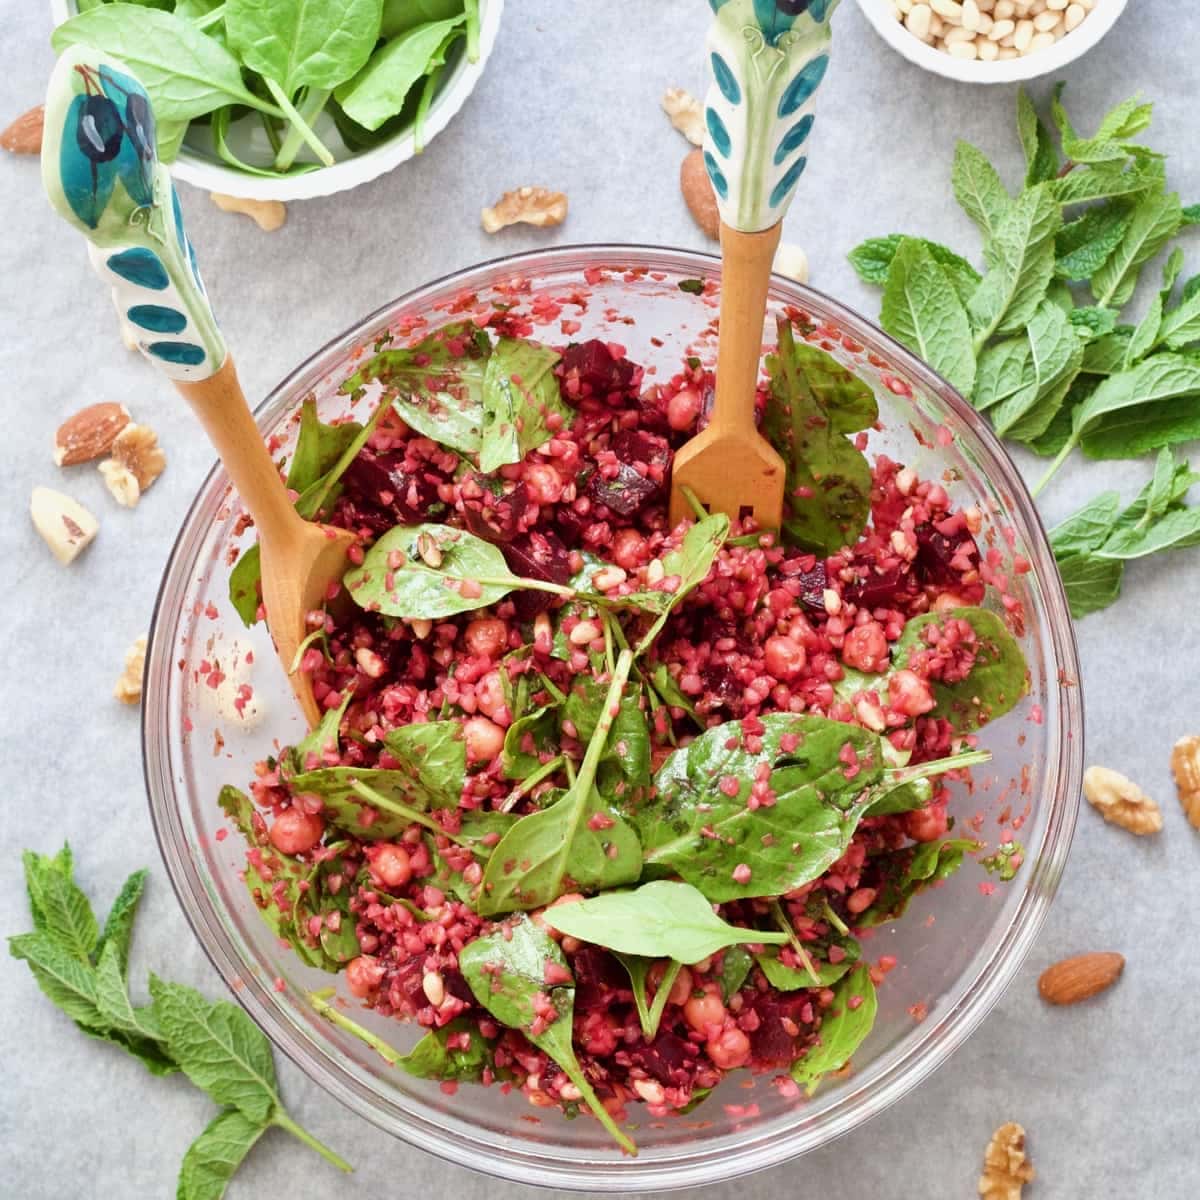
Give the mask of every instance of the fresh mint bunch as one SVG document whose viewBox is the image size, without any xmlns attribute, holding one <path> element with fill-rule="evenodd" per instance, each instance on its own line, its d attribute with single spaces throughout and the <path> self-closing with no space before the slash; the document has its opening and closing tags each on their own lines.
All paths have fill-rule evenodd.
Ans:
<svg viewBox="0 0 1200 1200">
<path fill-rule="evenodd" d="M 1054 133 L 1021 90 L 1016 119 L 1027 168 L 1015 197 L 982 151 L 966 142 L 957 145 L 951 178 L 956 198 L 982 234 L 984 263 L 980 274 L 961 255 L 924 239 L 895 234 L 863 242 L 848 257 L 863 280 L 884 287 L 881 325 L 941 373 L 990 419 L 998 434 L 1054 460 L 1033 493 L 1039 493 L 1077 447 L 1091 459 L 1133 458 L 1200 437 L 1200 274 L 1175 291 L 1183 265 L 1183 250 L 1172 248 L 1164 266 L 1162 286 L 1135 324 L 1121 321 L 1143 271 L 1187 227 L 1200 223 L 1200 205 L 1184 207 L 1177 192 L 1168 191 L 1163 155 L 1132 140 L 1149 126 L 1153 107 L 1136 96 L 1114 107 L 1090 138 L 1079 135 L 1062 104 L 1060 85 L 1050 105 Z M 1186 467 L 1172 468 L 1171 501 L 1121 512 L 1119 498 L 1107 492 L 1084 510 L 1089 524 L 1103 516 L 1107 523 L 1086 548 L 1061 538 L 1054 545 L 1075 617 L 1105 607 L 1118 596 L 1125 560 L 1194 543 L 1200 512 L 1185 505 L 1186 492 L 1196 478 Z"/>
<path fill-rule="evenodd" d="M 23 860 L 34 931 L 8 938 L 11 955 L 26 962 L 43 992 L 87 1035 L 116 1044 L 141 1061 L 153 1075 L 182 1072 L 223 1108 L 184 1155 L 177 1188 L 177 1200 L 219 1200 L 238 1166 L 261 1135 L 273 1125 L 287 1130 L 344 1172 L 353 1168 L 294 1122 L 280 1100 L 270 1042 L 241 1009 L 226 1001 L 209 1002 L 192 988 L 150 977 L 151 1004 L 139 1006 L 129 997 L 127 966 L 134 919 L 147 874 L 138 870 L 126 881 L 101 929 L 86 895 L 74 881 L 71 849 L 66 845 L 53 859 L 26 850 Z"/>
</svg>

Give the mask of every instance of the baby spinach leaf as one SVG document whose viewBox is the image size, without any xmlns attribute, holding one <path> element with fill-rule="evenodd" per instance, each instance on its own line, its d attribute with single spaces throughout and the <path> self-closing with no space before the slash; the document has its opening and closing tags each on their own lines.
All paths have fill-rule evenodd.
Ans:
<svg viewBox="0 0 1200 1200">
<path fill-rule="evenodd" d="M 947 879 L 961 867 L 965 854 L 980 849 L 980 843 L 965 839 L 950 839 L 939 842 L 925 842 L 876 856 L 873 862 L 882 868 L 881 884 L 874 903 L 856 919 L 859 927 L 869 927 L 899 918 L 915 895 L 938 882 Z"/>
<path fill-rule="evenodd" d="M 662 557 L 665 579 L 678 579 L 678 585 L 673 591 L 657 588 L 648 589 L 620 597 L 616 602 L 623 606 L 634 607 L 664 616 L 672 610 L 707 577 L 718 552 L 728 535 L 729 518 L 720 512 L 695 521 L 688 530 L 679 546 Z M 598 595 L 588 596 L 598 601 L 603 598 Z"/>
<path fill-rule="evenodd" d="M 444 1026 L 428 1031 L 408 1054 L 397 1056 L 395 1063 L 411 1075 L 422 1078 L 450 1081 L 454 1080 L 477 1082 L 482 1079 L 485 1068 L 493 1067 L 493 1050 L 474 1022 L 466 1018 L 456 1018 Z M 452 1047 L 448 1044 L 452 1039 L 456 1044 Z M 465 1037 L 466 1045 L 461 1045 Z"/>
<path fill-rule="evenodd" d="M 502 770 L 506 778 L 516 780 L 525 778 L 559 753 L 558 741 L 560 717 L 558 704 L 552 704 L 539 707 L 515 721 L 507 730 L 501 755 Z M 528 750 L 524 748 L 528 743 L 532 748 Z"/>
<path fill-rule="evenodd" d="M 927 806 L 932 798 L 932 785 L 926 777 L 921 779 L 905 780 L 889 785 L 881 785 L 870 805 L 863 813 L 864 818 L 898 814 L 918 810 Z"/>
<path fill-rule="evenodd" d="M 956 146 L 952 175 L 952 185 L 956 199 L 987 240 L 995 238 L 1012 205 L 1012 201 L 994 167 L 979 149 L 965 141 L 959 140 Z"/>
<path fill-rule="evenodd" d="M 299 431 L 286 478 L 287 486 L 300 495 L 325 475 L 337 462 L 362 431 L 363 426 L 355 422 L 327 424 L 319 420 L 315 399 L 309 398 L 302 403 Z"/>
<path fill-rule="evenodd" d="M 798 371 L 802 374 L 811 392 L 828 413 L 831 427 L 836 431 L 847 434 L 870 428 L 879 418 L 877 399 L 871 387 L 824 350 L 793 338 L 790 352 Z"/>
<path fill-rule="evenodd" d="M 899 248 L 890 267 L 884 291 L 881 319 L 884 328 L 912 350 L 963 394 L 969 394 L 974 383 L 976 364 L 967 310 L 945 271 L 919 242 L 906 239 Z M 976 290 L 976 296 L 988 285 L 986 280 Z"/>
<path fill-rule="evenodd" d="M 783 991 L 811 989 L 815 987 L 830 987 L 853 969 L 861 955 L 860 947 L 854 939 L 846 939 L 843 947 L 845 956 L 837 963 L 822 960 L 829 950 L 816 943 L 804 943 L 813 958 L 818 982 L 802 967 L 792 967 L 781 961 L 779 950 L 771 948 L 754 956 L 754 960 L 771 986 Z"/>
<path fill-rule="evenodd" d="M 482 391 L 483 425 L 480 466 L 484 472 L 494 472 L 504 465 L 518 463 L 532 450 L 542 445 L 553 436 L 549 418 L 558 418 L 559 428 L 567 428 L 576 414 L 562 401 L 554 368 L 560 357 L 558 353 L 538 343 L 501 336 L 487 362 Z"/>
<path fill-rule="evenodd" d="M 484 873 L 477 911 L 486 916 L 547 905 L 569 889 L 590 890 L 614 887 L 637 880 L 641 870 L 641 848 L 635 830 L 611 808 L 596 786 L 596 776 L 609 739 L 632 662 L 632 651 L 622 651 L 577 777 L 563 796 L 549 807 L 517 819 L 494 848 Z"/>
<path fill-rule="evenodd" d="M 666 663 L 659 663 L 654 668 L 650 677 L 651 686 L 664 703 L 672 708 L 679 708 L 699 724 L 704 725 L 696 713 L 693 704 L 683 692 L 670 671 Z"/>
<path fill-rule="evenodd" d="M 567 974 L 567 961 L 557 943 L 524 916 L 510 927 L 469 942 L 459 954 L 459 966 L 477 1001 L 504 1025 L 523 1033 L 528 1040 L 555 1061 L 582 1094 L 585 1103 L 622 1149 L 635 1156 L 636 1147 L 598 1100 L 574 1053 L 573 1038 L 574 983 L 548 981 L 546 968 L 553 968 L 550 979 Z M 558 1015 L 548 1024 L 535 1012 L 534 997 L 547 997 Z"/>
<path fill-rule="evenodd" d="M 188 1149 L 182 1161 L 177 1187 L 176 1200 L 222 1200 L 228 1183 L 248 1153 L 266 1130 L 266 1125 L 250 1119 L 236 1109 L 226 1109 L 217 1115 Z"/>
<path fill-rule="evenodd" d="M 1178 231 L 1182 220 L 1182 210 L 1178 193 L 1165 193 L 1159 190 L 1146 194 L 1134 207 L 1130 223 L 1118 245 L 1106 262 L 1092 275 L 1091 286 L 1098 305 L 1121 307 L 1132 297 L 1142 264 L 1153 258 Z"/>
<path fill-rule="evenodd" d="M 754 955 L 742 945 L 733 945 L 724 950 L 719 978 L 722 1000 L 726 1003 L 742 988 L 754 963 Z"/>
<path fill-rule="evenodd" d="M 999 617 L 986 609 L 965 607 L 915 617 L 908 621 L 893 651 L 893 663 L 898 670 L 907 667 L 913 655 L 926 646 L 925 630 L 951 619 L 968 621 L 978 638 L 975 664 L 965 679 L 955 683 L 931 681 L 936 704 L 930 715 L 947 719 L 958 734 L 971 732 L 1007 713 L 1021 700 L 1028 690 L 1028 670 L 1020 648 Z"/>
<path fill-rule="evenodd" d="M 58 26 L 50 37 L 56 53 L 74 45 L 89 46 L 123 61 L 135 74 L 150 96 L 156 119 L 165 122 L 185 122 L 233 102 L 277 112 L 270 104 L 261 100 L 244 86 L 238 62 L 220 42 L 200 31 L 191 22 L 170 13 L 131 4 L 116 3 L 81 13 Z"/>
<path fill-rule="evenodd" d="M 966 304 L 981 279 L 979 274 L 967 260 L 939 243 L 902 234 L 891 234 L 884 237 L 867 239 L 849 253 L 848 258 L 861 279 L 865 282 L 882 286 L 886 281 L 891 264 L 902 241 L 918 241 L 945 271 L 960 299 Z"/>
<path fill-rule="evenodd" d="M 876 992 L 867 965 L 860 965 L 837 984 L 832 1005 L 825 1011 L 817 1040 L 791 1068 L 792 1078 L 811 1094 L 815 1091 L 823 1076 L 842 1069 L 870 1032 L 874 1024 L 878 1005 Z M 854 999 L 861 1001 L 856 1007 L 850 1007 Z"/>
<path fill-rule="evenodd" d="M 642 838 L 647 868 L 656 874 L 676 873 L 714 902 L 784 894 L 818 877 L 843 853 L 863 813 L 873 800 L 872 786 L 881 780 L 883 759 L 878 737 L 865 729 L 817 717 L 776 713 L 761 717 L 762 733 L 746 734 L 743 721 L 712 727 L 687 746 L 672 753 L 655 775 L 655 796 L 639 807 L 633 816 Z M 758 768 L 768 767 L 774 802 L 751 809 L 747 803 Z M 733 877 L 737 865 L 750 867 L 750 879 L 742 884 Z"/>
<path fill-rule="evenodd" d="M 641 685 L 626 686 L 600 763 L 615 766 L 617 773 L 632 784 L 639 785 L 649 782 L 650 740 L 646 716 L 641 708 Z M 602 715 L 608 688 L 592 676 L 583 675 L 575 680 L 562 708 L 562 719 L 570 721 L 579 740 L 586 742 L 593 736 Z"/>
<path fill-rule="evenodd" d="M 819 398 L 808 377 L 804 358 L 798 353 L 790 321 L 779 320 L 777 352 L 767 358 L 770 390 L 762 431 L 783 457 L 787 466 L 784 530 L 788 542 L 821 553 L 830 553 L 856 540 L 869 515 L 871 472 L 865 457 L 839 429 L 854 422 L 845 413 L 837 419 Z M 856 400 L 851 411 L 863 415 L 862 405 Z"/>
<path fill-rule="evenodd" d="M 652 959 L 667 958 L 691 965 L 728 946 L 751 943 L 786 944 L 788 933 L 744 928 L 728 924 L 714 913 L 712 904 L 696 887 L 677 881 L 657 880 L 628 891 L 611 891 L 582 901 L 557 905 L 543 915 L 546 922 L 563 934 L 627 955 L 636 955 Z"/>
<path fill-rule="evenodd" d="M 412 87 L 425 74 L 428 64 L 449 32 L 465 21 L 465 14 L 461 13 L 449 19 L 418 25 L 383 43 L 356 75 L 336 88 L 334 93 L 344 112 L 358 124 L 368 130 L 376 130 L 389 118 L 400 111 Z"/>
<path fill-rule="evenodd" d="M 303 86 L 329 91 L 352 76 L 365 64 L 379 36 L 382 0 L 225 0 L 224 19 L 228 45 L 250 69 L 274 79 L 290 97 Z"/>
<path fill-rule="evenodd" d="M 988 270 L 968 306 L 976 350 L 980 349 L 992 335 L 1018 332 L 1028 323 L 1044 297 L 1054 271 L 1055 261 L 1055 238 L 1061 224 L 1060 211 L 1044 183 L 1023 192 L 1000 222 L 994 237 L 984 249 Z M 961 334 L 956 320 L 953 341 L 955 349 L 960 353 Z M 939 341 L 947 337 L 946 333 L 938 333 Z"/>
<path fill-rule="evenodd" d="M 444 21 L 462 13 L 464 0 L 384 0 L 382 14 L 381 37 L 392 38 L 418 25 L 433 21 Z"/>
<path fill-rule="evenodd" d="M 416 781 L 418 794 L 424 793 L 427 807 L 453 809 L 458 807 L 466 774 L 466 749 L 462 725 L 454 719 L 411 724 L 393 729 L 384 735 L 384 744 L 387 750 Z"/>
<path fill-rule="evenodd" d="M 381 350 L 343 383 L 341 391 L 353 393 L 374 380 L 381 383 L 394 409 L 412 429 L 446 447 L 467 455 L 478 455 L 482 446 L 484 380 L 491 344 L 469 323 L 456 323 L 431 334 L 413 347 Z"/>
<path fill-rule="evenodd" d="M 1026 164 L 1025 186 L 1029 187 L 1055 178 L 1060 170 L 1059 157 L 1048 129 L 1037 113 L 1025 90 L 1021 86 L 1017 96 L 1017 124 Z"/>
<path fill-rule="evenodd" d="M 671 989 L 683 965 L 676 961 L 670 961 L 665 968 L 652 1002 L 648 998 L 647 980 L 650 968 L 659 960 L 639 956 L 616 953 L 615 956 L 625 968 L 630 977 L 643 1037 L 651 1043 L 657 1035 L 661 1021 Z"/>
<path fill-rule="evenodd" d="M 362 608 L 390 616 L 435 619 L 490 606 L 518 587 L 571 596 L 571 589 L 538 580 L 524 579 L 511 573 L 499 549 L 468 531 L 445 525 L 430 523 L 397 527 L 385 532 L 368 551 L 361 565 L 348 571 L 343 581 L 349 593 Z"/>
</svg>

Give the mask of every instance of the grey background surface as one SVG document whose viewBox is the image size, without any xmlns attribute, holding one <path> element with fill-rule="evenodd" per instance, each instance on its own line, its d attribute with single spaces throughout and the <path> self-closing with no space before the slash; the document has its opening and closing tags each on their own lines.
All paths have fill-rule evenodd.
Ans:
<svg viewBox="0 0 1200 1200">
<path fill-rule="evenodd" d="M 1200 1189 L 1196 920 L 1200 883 L 1200 836 L 1186 825 L 1169 779 L 1168 754 L 1175 737 L 1200 730 L 1200 626 L 1194 617 L 1200 550 L 1133 566 L 1120 605 L 1080 624 L 1090 760 L 1124 770 L 1164 803 L 1166 831 L 1140 842 L 1083 811 L 1061 892 L 1039 942 L 1007 996 L 949 1065 L 874 1122 L 801 1161 L 704 1193 L 706 1200 L 809 1194 L 836 1200 L 962 1200 L 974 1194 L 982 1151 L 994 1127 L 1011 1118 L 1026 1124 L 1039 1178 L 1029 1197 L 1194 1197 Z M 150 968 L 218 995 L 224 990 L 185 923 L 157 857 L 140 776 L 138 714 L 110 699 L 126 645 L 147 626 L 163 560 L 212 455 L 190 416 L 151 369 L 119 344 L 112 308 L 87 267 L 81 246 L 43 203 L 35 161 L 4 158 L 0 170 L 5 229 L 0 246 L 1 373 L 7 466 L 0 475 L 1 640 L 8 674 L 3 735 L 5 845 L 0 866 L 0 932 L 28 928 L 17 860 L 22 846 L 51 850 L 70 837 L 84 887 L 104 905 L 133 866 L 153 867 L 134 950 L 135 978 Z M 290 206 L 287 227 L 273 236 L 215 210 L 202 193 L 182 188 L 189 228 L 249 395 L 256 401 L 301 358 L 368 310 L 433 276 L 508 251 L 563 241 L 634 240 L 701 247 L 674 182 L 685 147 L 657 107 L 666 86 L 703 90 L 703 0 L 510 0 L 493 63 L 462 113 L 421 159 L 352 193 Z M 949 165 L 956 135 L 980 144 L 1014 182 L 1019 173 L 1011 88 L 973 89 L 926 75 L 887 49 L 848 0 L 836 19 L 836 56 L 820 100 L 812 162 L 784 234 L 808 248 L 814 284 L 873 316 L 879 297 L 856 282 L 843 254 L 863 237 L 902 228 L 977 252 L 976 236 L 949 197 Z M 168 1197 L 185 1147 L 211 1116 L 210 1102 L 184 1082 L 151 1080 L 133 1060 L 83 1037 L 39 995 L 24 966 L 0 957 L 0 1191 L 12 1197 Z M 281 1060 L 282 1089 L 295 1116 L 359 1167 L 343 1179 L 281 1133 L 268 1134 L 231 1186 L 230 1197 L 515 1196 L 523 1190 L 435 1161 L 355 1118 Z M 1170 177 L 1189 203 L 1200 199 L 1194 99 L 1200 87 L 1200 16 L 1190 4 L 1135 0 L 1111 37 L 1067 72 L 1069 104 L 1084 126 L 1140 86 L 1158 103 L 1152 142 L 1171 154 Z M 63 415 L 98 399 L 120 399 L 157 429 L 171 465 L 136 511 L 117 510 L 90 466 L 62 476 L 50 459 L 51 434 Z M 51 61 L 45 5 L 4 0 L 0 125 L 40 99 Z M 25 510 L 34 484 L 64 488 L 102 519 L 98 542 L 70 570 L 58 567 L 31 529 Z M 1116 948 L 1129 958 L 1124 980 L 1101 1000 L 1073 1010 L 1049 1010 L 1035 994 L 1038 972 L 1068 952 Z M 557 231 L 482 234 L 477 211 L 509 187 L 542 182 L 570 193 L 570 219 Z M 1148 476 L 1148 463 L 1072 463 L 1046 497 L 1043 512 L 1052 522 L 1107 485 L 1131 493 Z M 1192 235 L 1187 274 L 1200 270 L 1200 238 Z"/>
</svg>

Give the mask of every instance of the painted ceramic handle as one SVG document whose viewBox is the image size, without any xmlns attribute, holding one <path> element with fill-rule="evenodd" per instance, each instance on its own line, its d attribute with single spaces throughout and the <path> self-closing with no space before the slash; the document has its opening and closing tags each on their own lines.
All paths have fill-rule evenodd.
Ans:
<svg viewBox="0 0 1200 1200">
<path fill-rule="evenodd" d="M 112 288 L 117 307 L 145 355 L 173 380 L 199 381 L 216 374 L 226 359 L 226 347 L 209 305 L 192 246 L 185 233 L 179 198 L 167 170 L 157 159 L 154 114 L 146 90 L 122 63 L 86 46 L 74 46 L 61 54 L 48 88 L 41 162 L 44 188 L 54 209 L 87 237 L 92 266 Z"/>
<path fill-rule="evenodd" d="M 704 155 L 723 223 L 741 232 L 756 232 L 772 227 L 783 218 L 807 161 L 806 143 L 813 124 L 812 98 L 828 67 L 831 15 L 839 0 L 709 0 L 716 14 L 708 35 L 708 47 L 714 80 L 706 97 Z"/>
</svg>

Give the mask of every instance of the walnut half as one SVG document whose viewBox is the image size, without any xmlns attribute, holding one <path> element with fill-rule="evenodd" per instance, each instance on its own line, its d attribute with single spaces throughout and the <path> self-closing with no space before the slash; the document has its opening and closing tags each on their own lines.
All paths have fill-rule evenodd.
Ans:
<svg viewBox="0 0 1200 1200">
<path fill-rule="evenodd" d="M 1181 804 L 1192 826 L 1200 831 L 1200 736 L 1190 735 L 1177 741 L 1172 751 L 1171 764 Z"/>
<path fill-rule="evenodd" d="M 141 699 L 145 657 L 147 644 L 147 635 L 139 636 L 126 652 L 123 672 L 114 687 L 113 696 L 121 702 L 131 706 L 139 703 Z"/>
<path fill-rule="evenodd" d="M 565 222 L 568 210 L 568 202 L 566 194 L 541 187 L 526 186 L 506 193 L 492 207 L 483 209 L 481 213 L 481 224 L 486 233 L 493 234 L 512 224 L 525 223 L 540 227 L 555 226 Z"/>
<path fill-rule="evenodd" d="M 1003 1125 L 995 1131 L 985 1152 L 983 1173 L 978 1184 L 978 1194 L 986 1200 L 1021 1200 L 1022 1186 L 1035 1178 L 1035 1170 L 1027 1160 L 1025 1145 L 1025 1130 L 1018 1124 L 1010 1122 Z"/>
<path fill-rule="evenodd" d="M 1134 834 L 1140 836 L 1158 832 L 1162 829 L 1163 821 L 1161 810 L 1156 802 L 1145 794 L 1137 785 L 1120 773 L 1105 767 L 1092 766 L 1084 774 L 1083 788 L 1086 798 L 1108 822 L 1116 824 Z"/>
</svg>

